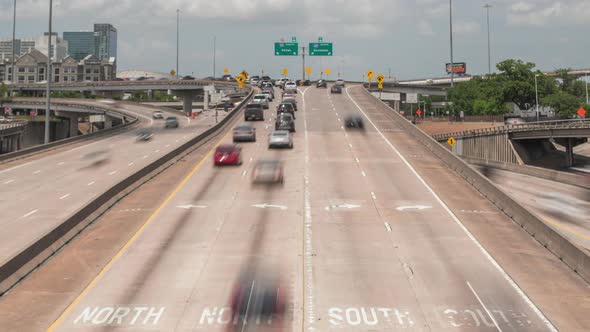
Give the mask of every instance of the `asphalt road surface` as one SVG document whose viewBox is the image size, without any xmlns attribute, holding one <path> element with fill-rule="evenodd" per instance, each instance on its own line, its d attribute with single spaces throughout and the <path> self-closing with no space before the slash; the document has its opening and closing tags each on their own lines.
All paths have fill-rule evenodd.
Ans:
<svg viewBox="0 0 590 332">
<path fill-rule="evenodd" d="M 214 167 L 209 153 L 163 202 L 141 228 L 63 312 L 48 331 L 97 331 L 120 330 L 149 331 L 546 331 L 556 330 L 546 317 L 461 222 L 462 218 L 452 211 L 408 162 L 413 156 L 406 151 L 414 144 L 405 134 L 394 135 L 400 128 L 390 127 L 387 133 L 376 129 L 382 121 L 369 100 L 361 97 L 361 86 L 351 86 L 341 95 L 330 96 L 327 89 L 305 88 L 300 89 L 294 150 L 267 150 L 266 136 L 272 129 L 272 107 L 266 114 L 266 121 L 255 123 L 259 142 L 243 144 L 244 165 L 234 167 Z M 279 159 L 285 163 L 285 183 L 281 186 L 253 186 L 250 178 L 254 162 L 260 159 Z M 367 115 L 365 131 L 345 130 L 343 120 L 347 114 Z M 284 315 L 260 315 L 260 309 L 268 301 L 285 303 Z M 242 315 L 232 315 L 232 290 L 239 284 L 244 291 L 237 302 L 244 305 Z M 485 218 L 492 222 L 506 218 L 498 213 L 489 213 Z M 232 138 L 227 134 L 220 142 L 229 142 Z M 523 246 L 536 246 L 527 241 Z"/>
<path fill-rule="evenodd" d="M 165 116 L 178 115 L 180 128 L 176 129 L 164 129 L 164 120 L 152 120 L 153 108 L 136 105 L 124 104 L 124 110 L 142 119 L 142 123 L 138 128 L 104 139 L 98 139 L 89 143 L 49 154 L 42 158 L 28 161 L 24 158 L 22 163 L 0 171 L 0 212 L 0 229 L 0 263 L 4 263 L 31 243 L 53 229 L 82 207 L 123 179 L 207 129 L 216 121 L 209 115 L 197 119 L 190 119 L 180 116 L 178 112 L 165 112 Z M 142 142 L 134 141 L 139 130 L 150 129 L 154 135 L 150 141 Z"/>
</svg>

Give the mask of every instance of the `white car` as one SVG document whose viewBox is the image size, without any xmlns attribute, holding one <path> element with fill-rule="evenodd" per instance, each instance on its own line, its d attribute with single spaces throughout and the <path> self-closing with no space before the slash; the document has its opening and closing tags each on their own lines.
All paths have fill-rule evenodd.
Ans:
<svg viewBox="0 0 590 332">
<path fill-rule="evenodd" d="M 276 148 L 280 147 L 285 148 L 293 149 L 293 141 L 291 133 L 287 130 L 274 130 L 269 136 L 268 145 L 269 149 Z"/>
<path fill-rule="evenodd" d="M 343 79 L 337 79 L 335 83 L 335 85 L 342 87 L 346 86 L 345 85 L 345 83 Z"/>
<path fill-rule="evenodd" d="M 296 83 L 291 81 L 285 83 L 285 90 L 297 89 Z"/>
<path fill-rule="evenodd" d="M 264 109 L 268 109 L 269 107 L 269 100 L 267 95 L 265 94 L 256 94 L 253 99 L 253 103 L 260 104 L 261 104 Z"/>
</svg>

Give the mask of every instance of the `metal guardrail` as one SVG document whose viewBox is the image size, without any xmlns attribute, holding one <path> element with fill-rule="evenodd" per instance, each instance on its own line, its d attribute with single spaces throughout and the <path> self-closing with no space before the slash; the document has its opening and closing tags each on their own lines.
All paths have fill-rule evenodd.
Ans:
<svg viewBox="0 0 590 332">
<path fill-rule="evenodd" d="M 54 254 L 119 201 L 155 176 L 183 158 L 186 154 L 190 153 L 222 131 L 229 125 L 231 120 L 237 115 L 251 98 L 255 90 L 252 89 L 249 95 L 223 119 L 217 124 L 162 157 L 121 181 L 97 197 L 91 202 L 74 213 L 70 218 L 35 241 L 22 251 L 0 266 L 0 297 Z"/>
<path fill-rule="evenodd" d="M 69 89 L 73 90 L 77 89 L 84 90 L 101 89 L 116 88 L 118 89 L 132 86 L 135 87 L 140 87 L 161 86 L 173 89 L 176 87 L 202 87 L 210 85 L 227 86 L 237 86 L 237 82 L 223 81 L 199 80 L 144 80 L 140 81 L 111 81 L 89 82 L 59 83 L 52 83 L 52 90 Z M 10 90 L 42 90 L 46 89 L 46 83 L 29 83 L 27 84 L 9 84 L 7 85 Z"/>
<path fill-rule="evenodd" d="M 462 178 L 470 184 L 501 211 L 510 218 L 540 244 L 562 261 L 589 284 L 590 282 L 590 254 L 586 251 L 570 241 L 565 237 L 545 223 L 513 199 L 488 179 L 429 135 L 425 133 L 392 109 L 386 104 L 376 98 L 368 91 L 364 90 L 370 97 L 374 98 L 390 111 L 393 116 L 393 121 L 445 163 L 449 168 L 453 170 Z"/>
<path fill-rule="evenodd" d="M 436 140 L 441 141 L 446 140 L 450 137 L 460 138 L 504 134 L 510 133 L 543 130 L 556 130 L 579 129 L 590 129 L 590 119 L 577 119 L 573 120 L 562 120 L 544 121 L 540 122 L 501 126 L 486 128 L 439 134 L 431 136 Z"/>
</svg>

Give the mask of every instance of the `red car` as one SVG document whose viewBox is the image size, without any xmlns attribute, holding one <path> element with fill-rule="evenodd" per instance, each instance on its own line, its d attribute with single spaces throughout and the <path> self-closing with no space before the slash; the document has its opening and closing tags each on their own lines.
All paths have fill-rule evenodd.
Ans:
<svg viewBox="0 0 590 332">
<path fill-rule="evenodd" d="M 234 144 L 224 144 L 217 147 L 214 154 L 214 163 L 216 166 L 227 165 L 242 165 L 241 150 L 241 146 Z"/>
</svg>

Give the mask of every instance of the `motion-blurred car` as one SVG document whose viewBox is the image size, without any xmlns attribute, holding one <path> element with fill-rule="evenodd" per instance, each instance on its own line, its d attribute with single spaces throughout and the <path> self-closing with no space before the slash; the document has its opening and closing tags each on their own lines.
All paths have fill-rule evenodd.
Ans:
<svg viewBox="0 0 590 332">
<path fill-rule="evenodd" d="M 345 81 L 342 79 L 337 79 L 335 83 L 335 85 L 343 87 L 345 87 Z"/>
<path fill-rule="evenodd" d="M 278 183 L 282 184 L 284 181 L 283 169 L 281 161 L 276 160 L 260 160 L 262 161 L 257 161 L 254 167 L 252 175 L 252 182 L 255 184 L 271 184 Z"/>
<path fill-rule="evenodd" d="M 278 105 L 277 110 L 277 116 L 283 113 L 287 113 L 292 115 L 294 120 L 295 118 L 295 109 L 293 108 L 293 104 L 289 103 L 282 103 Z"/>
<path fill-rule="evenodd" d="M 248 125 L 240 125 L 242 126 L 238 126 L 233 129 L 233 142 L 247 141 L 256 142 L 256 130 L 257 129 L 252 126 Z"/>
<path fill-rule="evenodd" d="M 338 85 L 332 85 L 330 91 L 333 94 L 341 94 L 342 92 L 342 87 Z"/>
<path fill-rule="evenodd" d="M 253 99 L 252 101 L 253 103 L 262 105 L 263 109 L 268 109 L 269 107 L 269 99 L 267 95 L 265 94 L 256 94 Z"/>
<path fill-rule="evenodd" d="M 290 95 L 288 96 L 283 98 L 282 104 L 283 103 L 287 103 L 292 105 L 294 110 L 297 111 L 298 111 L 296 98 L 294 96 L 290 96 Z"/>
<path fill-rule="evenodd" d="M 178 128 L 179 126 L 179 122 L 177 117 L 173 116 L 166 118 L 165 127 L 166 128 Z"/>
<path fill-rule="evenodd" d="M 146 129 L 144 129 L 139 131 L 136 137 L 136 141 L 140 142 L 152 140 L 153 134 L 150 130 Z"/>
<path fill-rule="evenodd" d="M 241 148 L 238 144 L 224 144 L 217 147 L 213 157 L 215 166 L 230 165 L 242 165 Z"/>
<path fill-rule="evenodd" d="M 348 128 L 364 129 L 363 117 L 356 115 L 345 116 L 345 127 Z"/>
<path fill-rule="evenodd" d="M 269 136 L 268 145 L 269 149 L 278 148 L 286 148 L 293 149 L 293 141 L 291 133 L 287 130 L 274 130 Z"/>
<path fill-rule="evenodd" d="M 316 88 L 327 88 L 327 82 L 324 80 L 318 80 L 316 84 Z"/>
<path fill-rule="evenodd" d="M 287 130 L 291 132 L 295 132 L 295 123 L 294 119 L 292 115 L 288 113 L 282 113 L 277 116 L 277 118 L 275 124 L 275 130 Z"/>
<path fill-rule="evenodd" d="M 161 111 L 154 111 L 152 115 L 153 119 L 164 119 L 164 113 Z"/>
<path fill-rule="evenodd" d="M 264 113 L 262 104 L 252 103 L 246 105 L 246 109 L 244 114 L 245 116 L 245 120 L 248 121 L 253 120 L 257 120 L 264 121 Z"/>
</svg>

